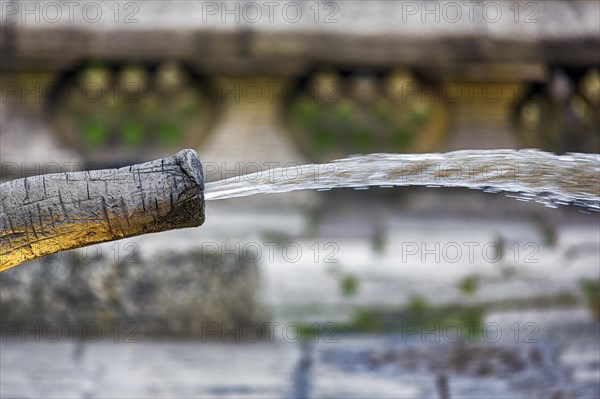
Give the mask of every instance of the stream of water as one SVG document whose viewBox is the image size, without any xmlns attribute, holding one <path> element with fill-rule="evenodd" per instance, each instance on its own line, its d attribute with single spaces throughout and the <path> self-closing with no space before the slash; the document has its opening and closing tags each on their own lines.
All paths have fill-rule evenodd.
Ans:
<svg viewBox="0 0 600 399">
<path fill-rule="evenodd" d="M 443 153 L 421 154 L 393 154 L 379 153 L 349 157 L 322 164 L 291 165 L 265 170 L 258 170 L 253 173 L 208 183 L 205 187 L 205 200 L 213 200 L 271 193 L 280 193 L 306 189 L 325 190 L 344 187 L 363 189 L 373 186 L 386 187 L 403 186 L 462 187 L 490 192 L 504 192 L 519 200 L 539 202 L 552 208 L 562 204 L 576 204 L 595 211 L 600 211 L 600 154 L 570 153 L 559 155 L 532 149 L 520 150 L 466 150 Z"/>
</svg>

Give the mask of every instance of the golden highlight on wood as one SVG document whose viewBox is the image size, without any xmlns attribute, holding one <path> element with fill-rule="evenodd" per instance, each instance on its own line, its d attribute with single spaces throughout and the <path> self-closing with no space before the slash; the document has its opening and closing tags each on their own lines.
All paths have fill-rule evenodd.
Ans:
<svg viewBox="0 0 600 399">
<path fill-rule="evenodd" d="M 149 233 L 202 225 L 204 221 L 204 181 L 201 163 L 196 152 L 188 148 L 171 157 L 122 168 L 43 175 L 14 180 L 0 185 L 0 272 L 35 258 L 74 248 Z"/>
</svg>

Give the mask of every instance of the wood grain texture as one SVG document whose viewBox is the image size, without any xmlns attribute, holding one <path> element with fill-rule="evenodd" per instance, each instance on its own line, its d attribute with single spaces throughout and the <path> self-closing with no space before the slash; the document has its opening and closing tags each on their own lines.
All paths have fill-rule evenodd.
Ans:
<svg viewBox="0 0 600 399">
<path fill-rule="evenodd" d="M 196 152 L 188 149 L 170 157 L 123 168 L 43 175 L 11 181 L 0 185 L 0 272 L 35 258 L 78 247 L 149 233 L 203 225 L 204 219 L 204 181 L 201 163 Z"/>
</svg>

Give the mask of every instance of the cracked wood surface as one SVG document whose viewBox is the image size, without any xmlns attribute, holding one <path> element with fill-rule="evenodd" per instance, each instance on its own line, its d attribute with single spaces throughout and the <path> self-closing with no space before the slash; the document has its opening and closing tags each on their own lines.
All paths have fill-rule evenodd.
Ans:
<svg viewBox="0 0 600 399">
<path fill-rule="evenodd" d="M 180 152 L 174 156 L 123 168 L 42 175 L 15 180 L 0 185 L 0 272 L 35 258 L 78 247 L 149 233 L 202 225 L 204 221 L 204 182 L 201 164 L 195 151 L 187 149 Z"/>
</svg>

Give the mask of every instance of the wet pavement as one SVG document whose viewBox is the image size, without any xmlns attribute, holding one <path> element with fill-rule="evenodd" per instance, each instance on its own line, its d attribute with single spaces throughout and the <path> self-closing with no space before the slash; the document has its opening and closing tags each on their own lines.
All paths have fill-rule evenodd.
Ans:
<svg viewBox="0 0 600 399">
<path fill-rule="evenodd" d="M 97 342 L 87 341 L 69 342 L 67 338 L 53 344 L 42 336 L 40 342 L 35 342 L 36 334 L 22 335 L 3 340 L 0 346 L 0 397 L 5 398 L 154 398 L 180 397 L 201 398 L 514 398 L 600 398 L 600 323 L 589 320 L 586 311 L 571 312 L 539 312 L 520 320 L 509 314 L 495 314 L 486 319 L 486 326 L 496 325 L 504 334 L 502 339 L 497 339 L 497 331 L 471 342 L 466 336 L 456 342 L 447 335 L 435 333 L 373 335 L 369 334 L 325 334 L 307 341 L 299 341 L 288 335 L 287 340 L 278 330 L 272 338 L 253 343 L 239 343 L 212 341 L 181 341 L 135 338 L 133 342 L 116 342 L 111 338 Z M 510 324 L 533 319 L 539 328 L 533 336 L 516 338 Z"/>
</svg>

